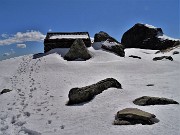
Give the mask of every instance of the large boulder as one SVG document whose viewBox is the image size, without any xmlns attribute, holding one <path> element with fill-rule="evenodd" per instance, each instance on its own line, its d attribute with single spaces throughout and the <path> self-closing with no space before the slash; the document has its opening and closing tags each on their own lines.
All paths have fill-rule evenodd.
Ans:
<svg viewBox="0 0 180 135">
<path fill-rule="evenodd" d="M 161 50 L 176 46 L 180 44 L 180 40 L 176 39 L 173 39 L 164 35 L 162 30 L 161 28 L 157 28 L 153 26 L 150 25 L 137 23 L 131 28 L 123 34 L 121 41 L 122 44 L 127 48 L 137 48 L 146 49 Z"/>
<path fill-rule="evenodd" d="M 69 60 L 67 61 L 80 60 L 87 60 L 91 58 L 91 56 L 82 39 L 76 39 L 70 48 L 70 49 L 66 55 L 65 54 L 64 59 Z"/>
<path fill-rule="evenodd" d="M 119 56 L 124 57 L 125 55 L 124 46 L 121 44 L 116 42 L 112 42 L 110 41 L 112 40 L 108 39 L 103 43 L 102 44 L 101 48 L 107 50 L 116 54 Z"/>
<path fill-rule="evenodd" d="M 90 85 L 85 87 L 79 88 L 72 88 L 69 92 L 69 96 L 68 94 L 69 100 L 68 105 L 76 104 L 85 102 L 89 101 L 94 98 L 94 96 L 99 94 L 103 92 L 105 90 L 112 87 L 117 88 L 121 88 L 121 84 L 115 79 L 111 78 L 107 78 L 107 79 L 102 80 L 95 84 Z"/>
<path fill-rule="evenodd" d="M 160 105 L 175 104 L 180 104 L 178 102 L 171 99 L 166 98 L 152 97 L 147 96 L 143 96 L 143 97 L 138 98 L 133 101 L 134 104 L 142 106 L 153 105 Z"/>
<path fill-rule="evenodd" d="M 119 43 L 116 39 L 112 37 L 107 33 L 103 31 L 99 31 L 101 32 L 95 34 L 94 37 L 94 42 L 98 42 L 105 41 L 108 39 L 112 42 L 116 42 Z"/>
<path fill-rule="evenodd" d="M 136 108 L 125 108 L 125 109 L 118 111 L 116 116 L 115 118 L 114 125 L 133 125 L 138 124 L 147 125 L 151 125 L 158 122 L 159 120 L 154 117 L 156 117 L 155 115 L 141 110 Z"/>
</svg>

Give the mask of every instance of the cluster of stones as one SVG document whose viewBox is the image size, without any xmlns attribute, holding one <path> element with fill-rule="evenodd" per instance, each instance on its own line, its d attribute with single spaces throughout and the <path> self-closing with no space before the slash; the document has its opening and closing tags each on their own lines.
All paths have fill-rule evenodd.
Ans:
<svg viewBox="0 0 180 135">
<path fill-rule="evenodd" d="M 112 78 L 107 78 L 105 79 L 100 81 L 96 83 L 85 87 L 79 88 L 72 88 L 69 92 L 69 96 L 68 94 L 69 100 L 68 105 L 80 104 L 84 103 L 84 104 L 91 100 L 97 95 L 101 93 L 111 87 L 121 89 L 122 87 L 121 85 L 116 79 Z M 115 125 L 133 125 L 138 124 L 147 125 L 151 125 L 156 123 L 159 122 L 155 115 L 148 112 L 146 112 L 137 108 L 125 108 L 125 109 L 118 111 L 115 117 L 115 119 L 113 123 Z M 166 98 L 152 97 L 147 96 L 143 96 L 134 100 L 133 103 L 140 106 L 157 105 L 177 104 L 179 104 L 178 102 L 171 99 Z M 150 86 L 154 86 L 152 85 L 147 85 Z"/>
</svg>

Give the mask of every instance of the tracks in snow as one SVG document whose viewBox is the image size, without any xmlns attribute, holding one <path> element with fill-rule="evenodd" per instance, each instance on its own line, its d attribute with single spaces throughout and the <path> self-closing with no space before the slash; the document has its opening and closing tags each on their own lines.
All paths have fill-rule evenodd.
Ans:
<svg viewBox="0 0 180 135">
<path fill-rule="evenodd" d="M 26 133 L 31 134 L 31 132 L 36 133 L 35 131 L 32 131 L 24 127 L 23 125 L 26 124 L 27 119 L 31 116 L 31 112 L 25 110 L 31 103 L 32 105 L 32 101 L 31 99 L 33 98 L 34 94 L 37 90 L 37 89 L 41 87 L 41 84 L 35 80 L 37 79 L 33 77 L 33 74 L 38 74 L 38 73 L 40 69 L 41 59 L 37 59 L 33 60 L 32 57 L 33 56 L 24 56 L 26 57 L 22 57 L 22 60 L 19 65 L 16 73 L 10 78 L 12 89 L 14 92 L 15 90 L 14 99 L 13 97 L 14 101 L 12 103 L 8 103 L 7 110 L 7 111 L 0 115 L 0 135 L 11 135 L 12 133 L 15 135 L 19 135 L 21 131 L 22 132 Z M 11 131 L 7 129 L 9 129 L 10 127 Z M 13 128 L 13 132 L 12 130 Z"/>
</svg>

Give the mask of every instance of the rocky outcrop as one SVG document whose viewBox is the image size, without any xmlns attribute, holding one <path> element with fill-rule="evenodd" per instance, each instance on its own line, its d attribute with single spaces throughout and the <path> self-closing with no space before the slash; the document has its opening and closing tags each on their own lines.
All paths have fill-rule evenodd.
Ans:
<svg viewBox="0 0 180 135">
<path fill-rule="evenodd" d="M 94 37 L 94 42 L 97 42 L 106 41 L 107 39 L 111 41 L 112 42 L 120 43 L 116 40 L 116 39 L 110 36 L 110 35 L 103 31 L 99 31 L 101 32 L 95 34 Z"/>
<path fill-rule="evenodd" d="M 133 101 L 134 104 L 142 106 L 153 105 L 160 105 L 175 104 L 180 104 L 178 102 L 171 99 L 166 98 L 152 97 L 147 96 L 143 96 L 143 97 L 138 98 Z"/>
<path fill-rule="evenodd" d="M 115 118 L 114 125 L 133 125 L 138 124 L 147 125 L 151 125 L 158 122 L 159 120 L 154 117 L 156 117 L 155 115 L 141 110 L 136 108 L 127 108 L 122 110 L 121 110 L 117 112 L 117 114 Z"/>
<path fill-rule="evenodd" d="M 108 39 L 103 43 L 102 44 L 101 48 L 109 51 L 114 53 L 119 56 L 124 57 L 125 55 L 124 46 L 119 43 L 113 42 L 112 42 Z"/>
<path fill-rule="evenodd" d="M 82 39 L 76 39 L 70 48 L 69 52 L 64 56 L 64 59 L 69 61 L 78 60 L 78 59 L 81 60 L 87 60 L 91 58 L 91 56 L 84 43 Z"/>
<path fill-rule="evenodd" d="M 173 58 L 170 56 L 159 56 L 161 57 L 157 57 L 153 58 L 153 61 L 161 60 L 166 59 L 172 61 L 173 61 Z"/>
<path fill-rule="evenodd" d="M 89 101 L 94 98 L 94 96 L 99 94 L 103 92 L 105 90 L 112 87 L 117 88 L 121 88 L 121 84 L 115 79 L 111 78 L 106 78 L 108 79 L 105 79 L 95 84 L 92 84 L 92 85 L 80 88 L 72 88 L 69 92 L 69 96 L 68 94 L 69 100 L 68 105 L 76 104 L 85 102 Z"/>
<path fill-rule="evenodd" d="M 173 39 L 166 36 L 165 37 L 161 28 L 157 28 L 149 25 L 137 23 L 131 28 L 123 34 L 121 41 L 122 44 L 127 48 L 137 48 L 146 49 L 161 50 L 176 46 L 180 44 L 180 40 Z"/>
<path fill-rule="evenodd" d="M 9 89 L 3 89 L 0 93 L 0 95 L 6 93 L 13 91 Z"/>
</svg>

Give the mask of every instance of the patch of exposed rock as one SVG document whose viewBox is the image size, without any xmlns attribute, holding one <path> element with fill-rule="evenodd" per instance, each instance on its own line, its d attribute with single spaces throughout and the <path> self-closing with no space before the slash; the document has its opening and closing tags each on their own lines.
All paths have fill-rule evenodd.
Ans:
<svg viewBox="0 0 180 135">
<path fill-rule="evenodd" d="M 3 89 L 0 93 L 0 95 L 6 93 L 13 91 L 9 89 Z"/>
<path fill-rule="evenodd" d="M 141 57 L 133 55 L 128 56 L 130 57 L 140 59 L 141 59 Z"/>
<path fill-rule="evenodd" d="M 173 55 L 178 54 L 179 54 L 179 51 L 175 51 L 174 50 Z"/>
<path fill-rule="evenodd" d="M 81 60 L 87 60 L 91 58 L 91 56 L 82 39 L 76 39 L 70 48 L 70 49 L 66 55 L 65 54 L 64 59 L 69 61 L 78 60 L 78 59 Z"/>
<path fill-rule="evenodd" d="M 138 98 L 133 101 L 134 104 L 142 106 L 153 105 L 160 105 L 175 104 L 180 104 L 178 102 L 173 100 L 173 99 L 164 98 L 154 97 L 145 96 Z"/>
<path fill-rule="evenodd" d="M 149 113 L 136 108 L 125 108 L 125 109 L 118 111 L 116 116 L 115 118 L 114 125 L 133 125 L 138 124 L 147 125 L 151 125 L 157 123 L 159 121 L 154 114 Z"/>
<path fill-rule="evenodd" d="M 127 48 L 134 48 L 149 49 L 158 50 L 162 50 L 179 45 L 180 44 L 180 40 L 175 39 L 165 36 L 161 28 L 157 28 L 149 25 L 137 23 L 131 28 L 123 34 L 121 41 L 122 44 Z"/>
<path fill-rule="evenodd" d="M 76 104 L 86 102 L 91 100 L 97 95 L 101 93 L 105 90 L 112 87 L 121 89 L 122 88 L 121 85 L 116 79 L 112 78 L 108 78 L 103 80 L 102 80 L 98 82 L 95 84 L 90 85 L 85 87 L 79 88 L 72 88 L 69 92 L 69 96 L 68 94 L 69 100 L 68 105 Z"/>
<path fill-rule="evenodd" d="M 153 61 L 161 60 L 166 59 L 172 61 L 173 61 L 173 58 L 170 56 L 159 56 L 161 57 L 157 57 L 153 58 Z"/>
<path fill-rule="evenodd" d="M 122 44 L 115 42 L 110 42 L 112 41 L 108 39 L 103 43 L 102 44 L 101 48 L 114 53 L 118 55 L 119 56 L 124 57 L 125 55 L 124 46 Z"/>
</svg>

